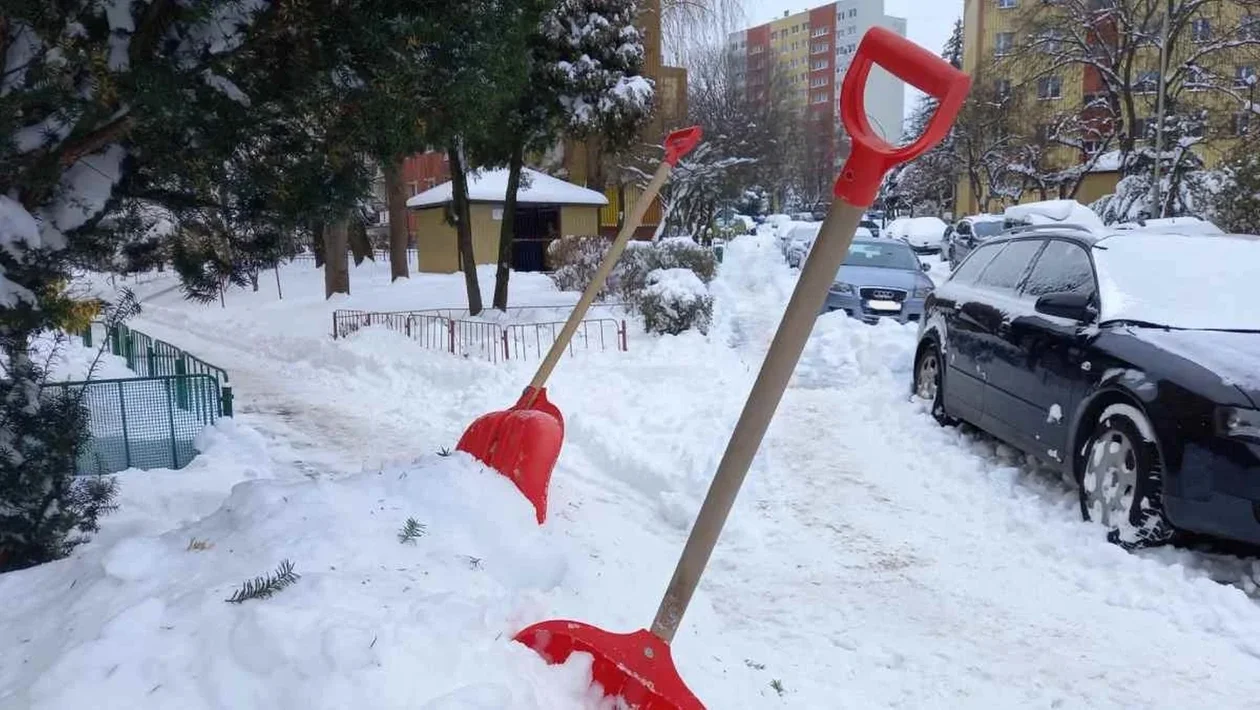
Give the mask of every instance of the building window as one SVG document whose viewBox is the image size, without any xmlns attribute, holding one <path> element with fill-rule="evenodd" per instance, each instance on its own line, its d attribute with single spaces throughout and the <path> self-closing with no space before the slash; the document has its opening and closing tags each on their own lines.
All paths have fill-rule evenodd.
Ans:
<svg viewBox="0 0 1260 710">
<path fill-rule="evenodd" d="M 794 25 L 791 30 L 792 34 L 796 34 L 799 32 L 800 26 L 798 25 Z"/>
<path fill-rule="evenodd" d="M 824 104 L 828 102 L 828 95 L 825 93 L 817 93 L 812 95 L 812 104 Z"/>
<path fill-rule="evenodd" d="M 1134 85 L 1134 92 L 1139 93 L 1153 93 L 1157 91 L 1159 83 L 1159 73 L 1156 71 L 1143 71 L 1138 76 L 1138 78 Z"/>
<path fill-rule="evenodd" d="M 1038 79 L 1037 90 L 1037 98 L 1043 100 L 1047 100 L 1060 99 L 1062 96 L 1061 92 L 1062 84 L 1061 77 L 1057 76 L 1050 76 Z"/>
<path fill-rule="evenodd" d="M 857 8 L 853 8 L 848 10 L 848 17 L 852 18 L 857 16 Z"/>
<path fill-rule="evenodd" d="M 826 59 L 820 59 L 812 62 L 811 66 L 811 70 L 817 71 L 826 69 L 828 65 Z"/>
<path fill-rule="evenodd" d="M 1251 116 L 1249 112 L 1237 112 L 1232 115 L 1231 126 L 1231 131 L 1233 136 L 1238 137 L 1249 135 L 1249 126 Z"/>
<path fill-rule="evenodd" d="M 1234 80 L 1234 86 L 1238 88 L 1246 88 L 1254 86 L 1257 82 L 1257 77 L 1255 65 L 1241 65 L 1235 67 Z"/>
<path fill-rule="evenodd" d="M 1197 18 L 1192 21 L 1191 27 L 1192 33 L 1192 41 L 1198 43 L 1202 43 L 1210 41 L 1211 37 L 1211 28 L 1210 21 L 1206 18 Z"/>
<path fill-rule="evenodd" d="M 1201 67 L 1191 65 L 1189 69 L 1186 81 L 1186 89 L 1190 91 L 1200 91 L 1210 87 L 1210 77 L 1207 71 Z"/>
<path fill-rule="evenodd" d="M 829 26 L 823 25 L 813 29 L 811 32 L 811 37 L 818 37 L 827 35 L 829 32 Z"/>
<path fill-rule="evenodd" d="M 1018 0 L 998 0 L 997 5 L 999 9 L 1012 9 L 1018 7 Z"/>
<path fill-rule="evenodd" d="M 414 182 L 409 182 L 408 185 L 409 191 L 411 196 L 414 196 L 419 193 L 419 188 L 418 183 Z"/>
<path fill-rule="evenodd" d="M 1051 29 L 1041 33 L 1034 38 L 1034 44 L 1042 51 L 1049 54 L 1056 54 L 1062 51 L 1064 34 L 1059 30 Z"/>
<path fill-rule="evenodd" d="M 1134 126 L 1133 137 L 1139 139 L 1146 139 L 1153 138 L 1156 134 L 1157 119 L 1152 117 L 1146 117 L 1137 119 Z"/>
<path fill-rule="evenodd" d="M 994 86 L 994 92 L 999 99 L 1008 99 L 1011 95 L 1011 83 L 1010 79 L 1004 78 L 995 79 Z"/>
<path fill-rule="evenodd" d="M 1088 158 L 1096 155 L 1102 150 L 1102 141 L 1091 139 L 1082 141 L 1082 153 Z"/>
<path fill-rule="evenodd" d="M 1013 50 L 1014 44 L 1014 32 L 1000 32 L 996 34 L 995 43 L 995 55 L 1000 56 L 1008 54 Z"/>
<path fill-rule="evenodd" d="M 810 88 L 818 88 L 827 86 L 829 82 L 829 78 L 824 75 L 822 76 L 815 77 L 810 80 Z"/>
<path fill-rule="evenodd" d="M 820 53 L 827 52 L 830 48 L 829 44 L 825 42 L 817 42 L 812 45 L 811 52 L 815 54 Z"/>
<path fill-rule="evenodd" d="M 856 26 L 850 25 L 847 30 L 847 34 L 850 35 L 854 35 L 856 32 Z"/>
<path fill-rule="evenodd" d="M 1251 40 L 1255 40 L 1260 39 L 1260 17 L 1253 15 L 1246 15 L 1241 19 L 1240 34 L 1242 39 Z"/>
</svg>

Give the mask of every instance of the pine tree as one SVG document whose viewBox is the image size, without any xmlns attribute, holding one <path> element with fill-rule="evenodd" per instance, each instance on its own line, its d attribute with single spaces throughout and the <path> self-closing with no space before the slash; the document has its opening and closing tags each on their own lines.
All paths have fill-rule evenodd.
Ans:
<svg viewBox="0 0 1260 710">
<path fill-rule="evenodd" d="M 615 145 L 630 142 L 652 110 L 653 86 L 643 74 L 645 56 L 641 34 L 636 25 L 638 0 L 561 0 L 543 15 L 547 2 L 522 3 L 513 25 L 500 36 L 501 50 L 520 49 L 520 70 L 505 75 L 505 90 L 514 99 L 505 103 L 500 132 L 484 143 L 483 162 L 506 162 L 509 173 L 500 238 L 493 307 L 506 310 L 515 233 L 513 216 L 526 153 L 547 150 L 562 137 L 583 139 L 595 136 Z"/>
<path fill-rule="evenodd" d="M 1212 201 L 1213 220 L 1223 229 L 1231 233 L 1246 234 L 1260 234 L 1260 155 L 1250 146 L 1246 147 L 1252 149 L 1241 149 L 1235 152 L 1221 168 L 1221 184 Z"/>
</svg>

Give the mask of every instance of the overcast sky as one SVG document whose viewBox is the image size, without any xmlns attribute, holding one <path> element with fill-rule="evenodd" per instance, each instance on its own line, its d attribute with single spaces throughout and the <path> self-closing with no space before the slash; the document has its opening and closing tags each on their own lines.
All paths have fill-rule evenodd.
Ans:
<svg viewBox="0 0 1260 710">
<path fill-rule="evenodd" d="M 963 13 L 963 0 L 884 0 L 886 14 L 906 18 L 908 38 L 937 53 L 941 50 L 948 39 L 954 23 Z M 785 10 L 793 14 L 825 4 L 825 0 L 743 0 L 750 27 L 782 16 Z M 912 108 L 917 91 L 908 88 L 906 107 L 907 112 Z"/>
</svg>

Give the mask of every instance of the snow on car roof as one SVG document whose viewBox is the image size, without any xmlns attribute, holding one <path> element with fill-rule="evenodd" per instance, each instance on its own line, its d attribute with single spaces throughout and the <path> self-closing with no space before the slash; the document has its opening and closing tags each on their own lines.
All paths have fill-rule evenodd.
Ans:
<svg viewBox="0 0 1260 710">
<path fill-rule="evenodd" d="M 1173 328 L 1235 330 L 1260 330 L 1260 311 L 1255 308 L 1254 296 L 1255 264 L 1260 263 L 1260 237 L 1241 235 L 1179 234 L 1136 230 L 1116 233 L 1098 240 L 1094 245 L 1094 257 L 1100 288 L 1101 321 L 1118 320 L 1143 321 Z"/>
<path fill-rule="evenodd" d="M 1106 227 L 1100 217 L 1086 206 L 1074 200 L 1050 200 L 1011 206 L 1004 211 L 1004 219 L 1011 222 L 1036 225 L 1047 224 L 1071 224 L 1087 228 L 1093 231 L 1104 231 Z"/>
</svg>

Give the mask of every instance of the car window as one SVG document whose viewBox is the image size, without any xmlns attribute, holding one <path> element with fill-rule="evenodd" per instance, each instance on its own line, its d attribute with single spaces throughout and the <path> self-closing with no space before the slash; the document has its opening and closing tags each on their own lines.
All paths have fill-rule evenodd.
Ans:
<svg viewBox="0 0 1260 710">
<path fill-rule="evenodd" d="M 967 222 L 958 222 L 956 231 L 960 235 L 966 236 L 971 234 L 971 225 Z"/>
<path fill-rule="evenodd" d="M 1096 290 L 1094 274 L 1088 254 L 1078 245 L 1063 240 L 1052 240 L 1038 258 L 1024 289 L 1024 296 L 1036 297 L 1050 293 L 1058 293 L 1067 292 L 1085 294 L 1093 294 Z"/>
<path fill-rule="evenodd" d="M 1006 244 L 992 244 L 976 248 L 954 272 L 949 282 L 963 284 L 970 284 L 974 282 L 976 277 L 1002 249 Z"/>
<path fill-rule="evenodd" d="M 1018 286 L 1034 257 L 1044 244 L 1044 240 L 1023 240 L 1011 242 L 992 260 L 981 274 L 977 282 L 979 286 L 995 290 L 1013 290 Z"/>
<path fill-rule="evenodd" d="M 975 222 L 974 229 L 976 235 L 982 237 L 991 237 L 1001 233 L 1003 230 L 1003 223 L 996 221 Z"/>
<path fill-rule="evenodd" d="M 901 242 L 885 241 L 854 241 L 842 265 L 855 266 L 864 266 L 913 270 L 920 268 L 918 260 L 907 244 Z"/>
</svg>

